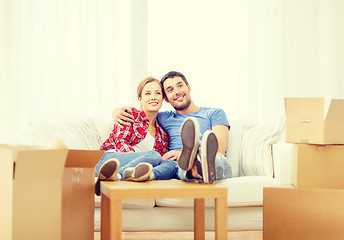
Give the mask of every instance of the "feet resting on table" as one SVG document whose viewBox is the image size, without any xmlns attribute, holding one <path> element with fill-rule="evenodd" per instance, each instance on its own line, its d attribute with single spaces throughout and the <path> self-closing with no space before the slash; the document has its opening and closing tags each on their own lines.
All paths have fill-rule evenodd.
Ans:
<svg viewBox="0 0 344 240">
<path fill-rule="evenodd" d="M 200 136 L 199 125 L 197 119 L 193 117 L 188 117 L 183 123 L 181 129 L 181 137 L 183 148 L 180 156 L 177 162 L 180 168 L 181 169 L 186 171 L 187 178 L 192 179 L 196 179 L 200 182 L 207 183 L 212 183 L 216 181 L 216 176 L 215 159 L 218 148 L 218 142 L 216 136 L 211 130 L 207 130 L 203 135 L 202 141 L 199 140 Z M 95 191 L 96 195 L 100 196 L 100 181 L 116 181 L 121 179 L 121 176 L 126 181 L 137 181 L 135 182 L 149 181 L 154 179 L 153 168 L 150 163 L 141 163 L 134 167 L 124 169 L 123 176 L 117 173 L 120 166 L 120 162 L 114 158 L 106 161 L 100 168 L 95 187 Z"/>
<path fill-rule="evenodd" d="M 97 180 L 95 186 L 95 193 L 99 196 L 101 192 L 100 189 L 100 182 L 103 181 L 117 181 L 121 179 L 121 175 L 117 173 L 120 166 L 120 165 L 119 161 L 117 159 L 113 158 L 106 161 L 100 168 Z M 136 182 L 153 180 L 154 178 L 152 171 L 153 168 L 151 164 L 143 162 L 134 167 L 129 167 L 124 170 L 123 175 L 123 180 L 128 181 L 136 181 Z"/>
<path fill-rule="evenodd" d="M 182 126 L 181 133 L 181 137 L 183 148 L 179 159 L 178 160 L 178 164 L 181 169 L 187 171 L 186 174 L 189 179 L 193 178 L 197 179 L 201 182 L 206 183 L 212 183 L 216 180 L 216 176 L 215 159 L 217 153 L 218 147 L 218 142 L 215 134 L 210 130 L 206 130 L 200 143 L 199 127 L 197 119 L 193 117 L 188 117 L 184 122 Z"/>
</svg>

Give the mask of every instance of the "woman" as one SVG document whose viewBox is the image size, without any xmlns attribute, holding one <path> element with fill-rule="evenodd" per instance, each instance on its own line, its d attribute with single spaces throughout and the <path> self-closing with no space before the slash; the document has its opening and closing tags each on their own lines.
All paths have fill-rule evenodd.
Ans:
<svg viewBox="0 0 344 240">
<path fill-rule="evenodd" d="M 137 89 L 137 97 L 141 104 L 140 109 L 132 108 L 132 114 L 134 115 L 135 121 L 132 125 L 128 126 L 119 127 L 115 124 L 113 130 L 108 139 L 101 145 L 101 150 L 106 150 L 96 166 L 96 172 L 98 177 L 95 191 L 97 195 L 100 195 L 100 181 L 110 180 L 114 181 L 119 180 L 144 181 L 151 180 L 164 180 L 172 178 L 175 174 L 177 170 L 177 165 L 175 161 L 169 159 L 162 161 L 161 157 L 168 151 L 168 135 L 160 126 L 156 120 L 158 112 L 162 105 L 163 99 L 162 87 L 160 81 L 151 77 L 148 77 L 140 82 Z"/>
</svg>

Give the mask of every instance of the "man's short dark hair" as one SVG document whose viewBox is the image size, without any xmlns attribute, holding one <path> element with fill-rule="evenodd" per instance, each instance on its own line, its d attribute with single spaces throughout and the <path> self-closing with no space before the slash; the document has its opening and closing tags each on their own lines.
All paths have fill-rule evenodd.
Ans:
<svg viewBox="0 0 344 240">
<path fill-rule="evenodd" d="M 161 82 L 162 86 L 164 82 L 164 81 L 169 78 L 179 77 L 182 78 L 186 85 L 189 85 L 188 82 L 183 74 L 179 72 L 175 71 L 171 71 L 167 73 L 162 77 Z"/>
</svg>

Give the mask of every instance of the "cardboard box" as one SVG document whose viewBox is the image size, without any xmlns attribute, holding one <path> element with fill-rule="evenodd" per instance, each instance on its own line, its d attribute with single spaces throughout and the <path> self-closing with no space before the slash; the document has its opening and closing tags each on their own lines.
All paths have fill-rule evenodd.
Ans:
<svg viewBox="0 0 344 240">
<path fill-rule="evenodd" d="M 0 151 L 2 171 L 9 170 L 1 177 L 5 179 L 4 193 L 8 193 L 8 199 L 6 194 L 1 198 L 5 199 L 4 214 L 1 214 L 1 221 L 7 223 L 3 225 L 4 229 L 2 239 L 30 240 L 45 239 L 53 240 L 56 239 L 94 239 L 94 167 L 102 155 L 104 151 L 78 150 L 74 150 L 62 149 L 52 150 L 13 148 L 1 146 Z"/>
<path fill-rule="evenodd" d="M 344 145 L 322 145 L 300 144 L 294 144 L 292 150 L 293 157 L 292 158 L 292 183 L 295 187 L 306 188 L 326 188 L 339 189 L 344 188 Z"/>
<path fill-rule="evenodd" d="M 61 217 L 62 205 L 62 178 L 66 159 L 68 151 L 67 149 L 57 150 L 27 150 L 15 151 L 11 149 L 7 149 L 7 154 L 12 157 L 10 160 L 15 162 L 13 186 L 13 239 L 19 240 L 38 239 L 62 239 L 61 231 L 62 221 Z"/>
<path fill-rule="evenodd" d="M 63 187 L 62 210 L 62 239 L 66 240 L 75 239 L 84 239 L 82 240 L 94 239 L 94 217 L 95 195 L 95 166 L 105 151 L 77 150 L 69 150 L 63 176 Z"/>
<path fill-rule="evenodd" d="M 324 98 L 285 98 L 286 122 L 286 142 L 295 143 L 324 144 L 344 144 L 344 100 L 332 100 L 327 112 L 326 119 L 324 119 Z"/>
<path fill-rule="evenodd" d="M 344 239 L 344 190 L 330 189 L 311 189 L 295 188 L 290 185 L 285 187 L 266 187 L 263 191 L 263 240 L 315 240 L 333 240 Z"/>
</svg>

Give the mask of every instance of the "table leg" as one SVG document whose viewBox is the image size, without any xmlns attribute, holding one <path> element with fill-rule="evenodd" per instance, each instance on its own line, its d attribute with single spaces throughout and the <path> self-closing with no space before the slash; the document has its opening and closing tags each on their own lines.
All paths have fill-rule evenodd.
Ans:
<svg viewBox="0 0 344 240">
<path fill-rule="evenodd" d="M 101 236 L 101 240 L 109 240 L 110 238 L 109 231 L 110 221 L 109 217 L 110 218 L 109 212 L 110 202 L 109 198 L 102 194 L 101 199 Z"/>
<path fill-rule="evenodd" d="M 122 200 L 120 199 L 116 199 L 110 200 L 109 198 L 104 195 L 102 195 L 101 206 L 101 240 L 121 240 L 122 234 Z"/>
<path fill-rule="evenodd" d="M 194 239 L 198 240 L 202 239 L 204 240 L 205 238 L 205 199 L 194 199 Z"/>
<path fill-rule="evenodd" d="M 111 199 L 110 212 L 110 224 L 111 240 L 121 240 L 122 234 L 122 200 L 120 199 L 113 199 L 112 201 Z"/>
<path fill-rule="evenodd" d="M 227 238 L 227 199 L 225 198 L 216 198 L 215 201 L 215 239 L 218 240 L 226 240 Z"/>
</svg>

